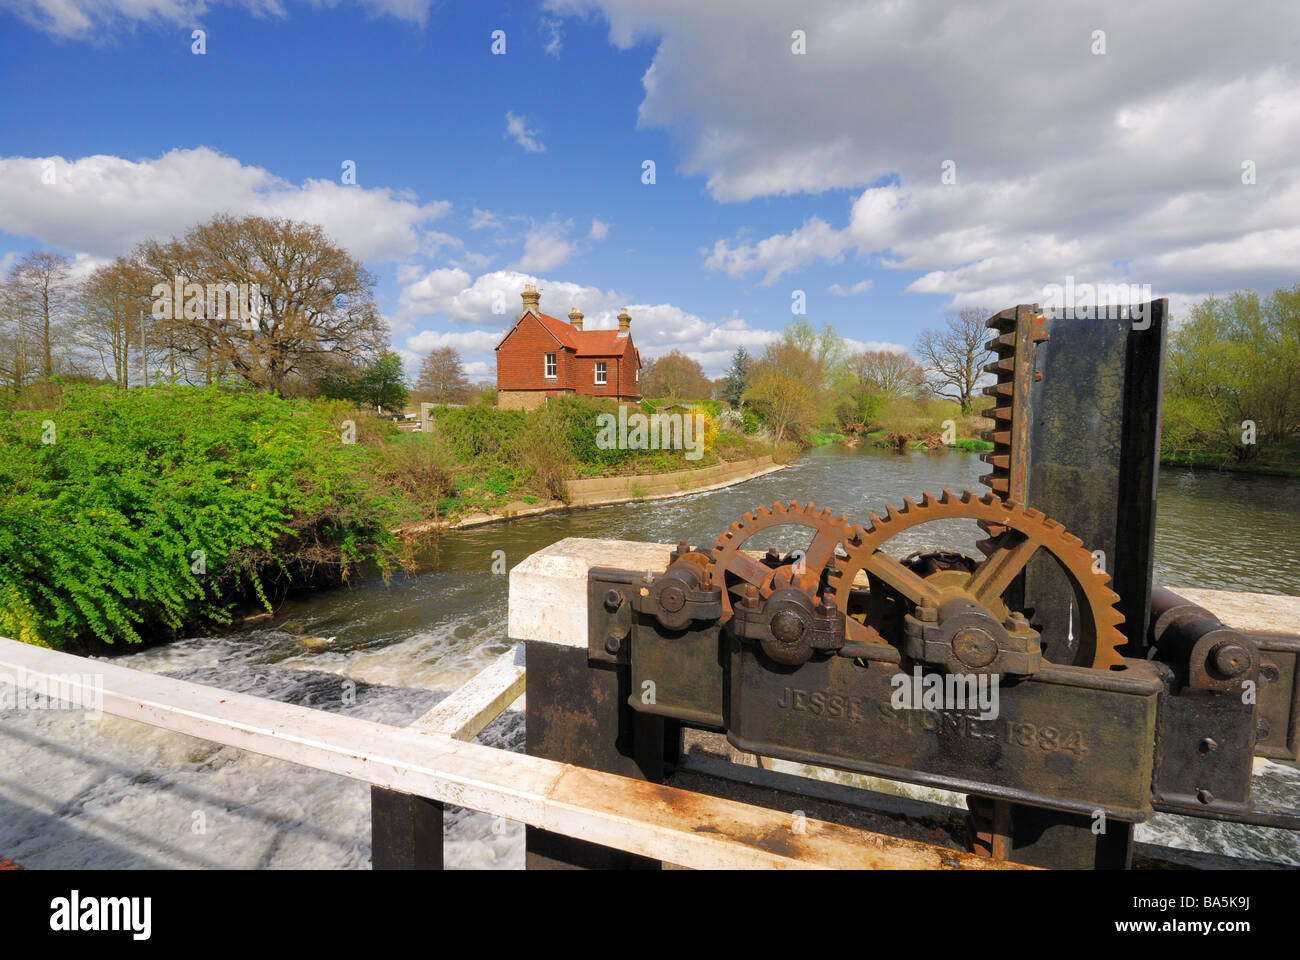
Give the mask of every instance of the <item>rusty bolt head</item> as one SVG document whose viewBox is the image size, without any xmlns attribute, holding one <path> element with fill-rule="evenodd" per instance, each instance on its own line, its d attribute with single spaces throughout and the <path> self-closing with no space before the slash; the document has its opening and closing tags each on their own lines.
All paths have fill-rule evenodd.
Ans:
<svg viewBox="0 0 1300 960">
<path fill-rule="evenodd" d="M 998 649 L 996 640 L 985 631 L 975 628 L 968 628 L 961 631 L 953 638 L 952 645 L 953 653 L 963 663 L 971 667 L 984 667 L 993 662 L 997 655 Z"/>
<path fill-rule="evenodd" d="M 624 601 L 624 596 L 621 591 L 614 589 L 610 589 L 605 596 L 604 605 L 609 612 L 615 612 L 620 608 Z"/>
<path fill-rule="evenodd" d="M 920 605 L 917 609 L 917 619 L 924 622 L 937 622 L 938 618 L 938 611 L 933 601 L 928 597 L 923 597 Z"/>
<path fill-rule="evenodd" d="M 1265 683 L 1276 682 L 1280 676 L 1279 668 L 1273 662 L 1265 662 L 1261 664 L 1259 675 L 1260 683 Z"/>
<path fill-rule="evenodd" d="M 1210 652 L 1209 659 L 1212 666 L 1217 673 L 1226 678 L 1236 677 L 1248 670 L 1250 665 L 1250 653 L 1242 644 L 1230 641 L 1225 641 L 1214 646 Z"/>
<path fill-rule="evenodd" d="M 774 615 L 771 622 L 771 634 L 780 642 L 784 644 L 792 644 L 798 641 L 804 632 L 805 626 L 803 619 L 791 610 L 781 610 Z"/>
<path fill-rule="evenodd" d="M 1196 794 L 1198 800 L 1203 804 L 1207 805 L 1213 803 L 1215 798 L 1212 792 L 1205 788 L 1198 788 Z"/>
<path fill-rule="evenodd" d="M 605 640 L 604 646 L 606 651 L 611 654 L 617 654 L 621 647 L 621 638 L 614 634 L 608 634 Z"/>
<path fill-rule="evenodd" d="M 1023 613 L 1016 611 L 1012 611 L 1009 615 L 1004 625 L 1007 630 L 1013 632 L 1021 632 L 1026 631 L 1031 628 L 1028 621 Z"/>
<path fill-rule="evenodd" d="M 1269 739 L 1272 733 L 1271 726 L 1266 718 L 1261 717 L 1257 719 L 1256 730 L 1256 738 L 1257 742 Z"/>
<path fill-rule="evenodd" d="M 661 592 L 659 598 L 660 605 L 666 610 L 674 613 L 680 611 L 684 606 L 686 598 L 684 593 L 680 587 L 673 585 L 668 585 Z"/>
<path fill-rule="evenodd" d="M 759 593 L 756 587 L 749 585 L 744 590 L 743 604 L 746 608 L 755 609 L 759 607 L 760 603 Z"/>
</svg>

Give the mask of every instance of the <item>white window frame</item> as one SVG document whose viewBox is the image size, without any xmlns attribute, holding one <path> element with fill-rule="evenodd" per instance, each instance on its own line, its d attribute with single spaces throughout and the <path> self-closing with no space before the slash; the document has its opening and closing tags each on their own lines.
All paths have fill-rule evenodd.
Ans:
<svg viewBox="0 0 1300 960">
<path fill-rule="evenodd" d="M 594 383 L 597 385 L 607 385 L 607 372 L 606 361 L 594 361 Z"/>
<path fill-rule="evenodd" d="M 544 353 L 544 377 L 547 379 L 558 379 L 558 365 L 557 354 L 554 352 Z"/>
</svg>

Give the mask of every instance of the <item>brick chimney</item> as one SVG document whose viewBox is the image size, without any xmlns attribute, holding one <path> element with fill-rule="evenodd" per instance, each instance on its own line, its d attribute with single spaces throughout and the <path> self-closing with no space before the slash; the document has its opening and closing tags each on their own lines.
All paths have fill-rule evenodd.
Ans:
<svg viewBox="0 0 1300 960">
<path fill-rule="evenodd" d="M 568 316 L 573 327 L 577 330 L 581 331 L 583 327 L 584 314 L 574 306 Z"/>
<path fill-rule="evenodd" d="M 629 334 L 631 318 L 625 306 L 618 315 L 619 331 L 619 336 L 625 336 Z"/>
<path fill-rule="evenodd" d="M 524 311 L 526 312 L 531 310 L 534 314 L 540 314 L 539 301 L 540 303 L 540 294 L 534 284 L 526 282 L 522 295 Z"/>
</svg>

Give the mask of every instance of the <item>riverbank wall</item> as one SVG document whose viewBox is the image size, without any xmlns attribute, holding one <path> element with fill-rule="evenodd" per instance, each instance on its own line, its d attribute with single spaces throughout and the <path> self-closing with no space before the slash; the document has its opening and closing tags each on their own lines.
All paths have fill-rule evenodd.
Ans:
<svg viewBox="0 0 1300 960">
<path fill-rule="evenodd" d="M 462 529 L 516 518 L 572 509 L 665 499 L 724 488 L 783 469 L 787 464 L 778 464 L 769 456 L 721 463 L 702 468 L 687 469 L 655 474 L 571 479 L 566 484 L 569 496 L 568 502 L 556 500 L 533 504 L 517 501 L 509 503 L 502 511 L 493 513 L 473 513 L 454 519 L 423 521 L 400 526 L 396 532 L 405 535 L 416 535 L 437 530 Z"/>
</svg>

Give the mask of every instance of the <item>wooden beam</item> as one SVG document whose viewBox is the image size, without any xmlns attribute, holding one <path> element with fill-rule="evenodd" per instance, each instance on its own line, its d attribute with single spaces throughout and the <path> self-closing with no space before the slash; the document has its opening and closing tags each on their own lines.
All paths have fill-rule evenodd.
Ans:
<svg viewBox="0 0 1300 960">
<path fill-rule="evenodd" d="M 927 844 L 897 839 L 815 820 L 794 821 L 792 815 L 439 736 L 232 692 L 89 660 L 0 638 L 0 666 L 30 688 L 48 684 L 52 675 L 87 699 L 102 695 L 102 709 L 106 713 L 355 779 L 383 788 L 469 808 L 624 851 L 696 868 L 751 868 L 836 867 L 864 869 L 964 868 L 995 869 L 1015 867 Z"/>
<path fill-rule="evenodd" d="M 524 646 L 520 644 L 498 658 L 409 726 L 413 729 L 466 741 L 471 740 L 525 691 Z"/>
</svg>

